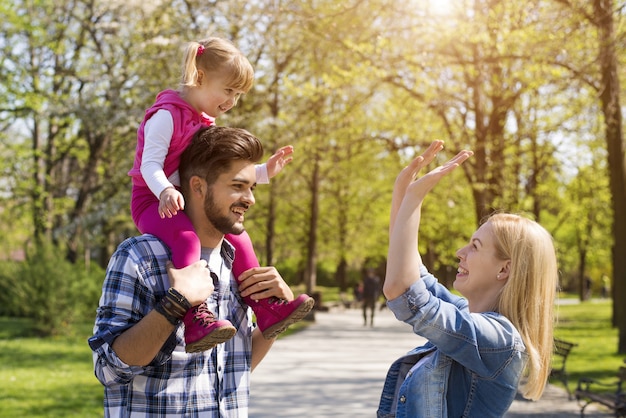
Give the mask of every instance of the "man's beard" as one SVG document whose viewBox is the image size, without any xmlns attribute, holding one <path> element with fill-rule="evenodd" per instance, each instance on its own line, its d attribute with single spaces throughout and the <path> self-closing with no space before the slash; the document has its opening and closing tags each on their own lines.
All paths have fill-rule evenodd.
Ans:
<svg viewBox="0 0 626 418">
<path fill-rule="evenodd" d="M 205 214 L 210 223 L 219 231 L 225 235 L 229 234 L 240 235 L 245 229 L 242 224 L 234 222 L 227 216 L 220 215 L 218 206 L 214 200 L 212 191 L 210 187 L 204 201 L 204 208 Z"/>
</svg>

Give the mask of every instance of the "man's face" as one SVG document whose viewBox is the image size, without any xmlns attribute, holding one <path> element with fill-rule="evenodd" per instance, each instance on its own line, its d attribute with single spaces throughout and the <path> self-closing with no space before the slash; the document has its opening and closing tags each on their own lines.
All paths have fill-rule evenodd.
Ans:
<svg viewBox="0 0 626 418">
<path fill-rule="evenodd" d="M 234 161 L 230 170 L 220 175 L 215 183 L 209 187 L 204 202 L 204 211 L 207 218 L 214 228 L 224 234 L 241 234 L 244 230 L 244 213 L 256 202 L 253 193 L 256 186 L 256 174 L 254 165 L 248 161 Z"/>
</svg>

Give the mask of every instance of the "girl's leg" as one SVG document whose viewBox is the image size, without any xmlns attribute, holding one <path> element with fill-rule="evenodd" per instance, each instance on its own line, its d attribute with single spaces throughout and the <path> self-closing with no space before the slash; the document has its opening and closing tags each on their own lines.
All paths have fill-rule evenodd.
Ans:
<svg viewBox="0 0 626 418">
<path fill-rule="evenodd" d="M 182 268 L 194 263 L 200 259 L 201 247 L 200 241 L 190 220 L 185 213 L 181 211 L 171 218 L 165 218 L 161 219 L 158 213 L 158 200 L 147 206 L 145 210 L 137 217 L 136 224 L 140 232 L 155 235 L 160 239 L 170 248 L 172 255 L 172 262 L 175 268 Z M 185 350 L 190 353 L 205 351 L 233 337 L 236 331 L 231 322 L 223 319 L 217 319 L 205 303 L 193 307 L 188 311 L 183 319 L 185 326 Z"/>
<path fill-rule="evenodd" d="M 138 219 L 137 226 L 141 233 L 151 234 L 156 236 L 160 239 L 170 248 L 172 255 L 172 262 L 177 269 L 185 267 L 199 260 L 200 256 L 201 245 L 192 223 L 185 213 L 181 211 L 176 215 L 171 218 L 165 218 L 161 219 L 158 213 L 158 201 L 156 201 L 145 209 Z"/>
<path fill-rule="evenodd" d="M 314 306 L 314 299 L 304 293 L 292 301 L 280 300 L 276 298 L 268 298 L 255 301 L 249 296 L 243 298 L 246 304 L 252 308 L 256 316 L 258 326 L 266 339 L 271 339 L 286 330 L 288 326 L 303 319 Z M 241 235 L 228 234 L 225 238 L 235 247 L 235 257 L 233 263 L 233 274 L 236 279 L 244 272 L 249 269 L 255 267 L 259 267 L 259 263 L 257 258 L 250 238 L 245 230 Z"/>
<path fill-rule="evenodd" d="M 224 237 L 235 247 L 235 257 L 232 270 L 235 278 L 237 279 L 242 273 L 251 268 L 260 266 L 260 265 L 255 253 L 252 242 L 246 230 L 243 231 L 240 235 L 228 234 Z"/>
</svg>

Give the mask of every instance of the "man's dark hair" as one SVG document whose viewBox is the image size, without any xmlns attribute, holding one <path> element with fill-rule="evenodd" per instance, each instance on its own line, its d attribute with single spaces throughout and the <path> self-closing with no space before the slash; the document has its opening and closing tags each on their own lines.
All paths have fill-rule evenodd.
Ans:
<svg viewBox="0 0 626 418">
<path fill-rule="evenodd" d="M 259 140 L 253 135 L 247 131 L 239 128 L 211 126 L 198 129 L 191 142 L 181 155 L 179 170 L 182 194 L 186 195 L 189 191 L 189 181 L 194 175 L 204 179 L 211 186 L 221 174 L 229 170 L 234 161 L 249 161 L 256 164 L 263 156 L 263 148 Z"/>
</svg>

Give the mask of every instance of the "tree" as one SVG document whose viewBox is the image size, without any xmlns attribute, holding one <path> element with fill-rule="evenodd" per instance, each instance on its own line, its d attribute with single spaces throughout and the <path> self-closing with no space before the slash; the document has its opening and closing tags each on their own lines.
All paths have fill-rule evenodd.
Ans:
<svg viewBox="0 0 626 418">
<path fill-rule="evenodd" d="M 626 168 L 622 128 L 622 120 L 619 94 L 620 88 L 616 50 L 614 24 L 614 15 L 613 0 L 595 0 L 593 3 L 595 18 L 599 31 L 599 59 L 601 71 L 601 83 L 600 96 L 604 118 L 608 155 L 609 181 L 612 198 L 611 202 L 613 211 L 613 283 L 615 287 L 615 300 L 621 300 L 626 294 L 626 238 L 626 182 Z M 617 324 L 619 329 L 618 353 L 622 354 L 626 353 L 626 307 L 620 303 L 615 303 Z"/>
<path fill-rule="evenodd" d="M 626 219 L 623 215 L 626 211 L 626 166 L 622 127 L 622 119 L 620 101 L 620 89 L 617 44 L 618 39 L 614 21 L 621 13 L 624 4 L 616 6 L 616 2 L 612 0 L 594 0 L 591 4 L 566 0 L 556 0 L 597 31 L 594 38 L 597 42 L 597 56 L 595 64 L 598 69 L 597 74 L 590 70 L 591 65 L 583 60 L 575 63 L 558 63 L 568 68 L 595 89 L 599 96 L 604 122 L 606 146 L 608 159 L 609 185 L 611 193 L 611 202 L 613 225 L 613 248 L 612 255 L 614 300 L 618 301 L 626 296 L 626 226 Z M 619 330 L 618 353 L 626 353 L 626 306 L 621 303 L 614 303 L 614 320 Z"/>
<path fill-rule="evenodd" d="M 68 260 L 75 262 L 81 250 L 88 250 L 91 245 L 108 246 L 99 238 L 106 238 L 113 225 L 124 232 L 133 230 L 128 213 L 130 186 L 126 173 L 132 164 L 136 126 L 144 107 L 137 106 L 136 95 L 145 86 L 135 81 L 138 49 L 146 46 L 143 31 L 134 31 L 131 22 L 143 22 L 145 31 L 149 31 L 144 9 L 112 5 L 106 8 L 91 1 L 35 2 L 16 0 L 7 10 L 7 18 L 1 32 L 4 60 L 3 75 L 8 81 L 4 92 L 8 105 L 1 114 L 13 130 L 13 135 L 2 137 L 14 161 L 9 175 L 23 179 L 26 172 L 31 180 L 15 182 L 8 192 L 7 208 L 12 211 L 19 210 L 32 215 L 30 234 L 36 243 L 45 240 L 65 244 Z M 115 215 L 122 210 L 126 212 L 122 218 Z"/>
</svg>

